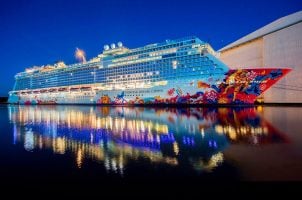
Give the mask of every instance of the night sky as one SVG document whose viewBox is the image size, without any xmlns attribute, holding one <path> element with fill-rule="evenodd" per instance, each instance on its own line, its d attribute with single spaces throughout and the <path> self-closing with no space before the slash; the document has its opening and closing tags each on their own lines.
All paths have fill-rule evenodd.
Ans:
<svg viewBox="0 0 302 200">
<path fill-rule="evenodd" d="M 76 62 L 74 55 L 76 47 L 83 49 L 86 53 L 88 59 L 94 57 L 102 51 L 104 45 L 122 41 L 126 47 L 135 48 L 143 46 L 147 44 L 160 42 L 171 39 L 194 35 L 209 43 L 217 50 L 251 32 L 283 16 L 302 10 L 302 0 L 277 0 L 273 1 L 255 0 L 251 1 L 227 0 L 221 1 L 185 0 L 181 1 L 171 0 L 87 0 L 0 0 L 0 81 L 0 96 L 7 96 L 8 91 L 12 89 L 14 82 L 14 74 L 34 65 L 53 64 L 62 59 L 67 65 Z"/>
</svg>

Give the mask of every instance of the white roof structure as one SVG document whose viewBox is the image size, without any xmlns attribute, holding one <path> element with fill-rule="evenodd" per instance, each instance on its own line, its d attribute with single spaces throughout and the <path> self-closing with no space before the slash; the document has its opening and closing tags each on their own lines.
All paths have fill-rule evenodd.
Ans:
<svg viewBox="0 0 302 200">
<path fill-rule="evenodd" d="M 247 35 L 228 45 L 219 50 L 219 52 L 226 50 L 239 45 L 250 41 L 258 38 L 285 28 L 292 25 L 297 23 L 302 22 L 302 11 L 301 11 L 294 13 L 284 17 L 280 18 L 265 26 Z"/>
</svg>

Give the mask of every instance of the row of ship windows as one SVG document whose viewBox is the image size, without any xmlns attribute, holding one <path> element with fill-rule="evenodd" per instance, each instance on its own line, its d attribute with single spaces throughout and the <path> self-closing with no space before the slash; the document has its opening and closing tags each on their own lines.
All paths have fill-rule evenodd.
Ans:
<svg viewBox="0 0 302 200">
<path fill-rule="evenodd" d="M 16 86 L 15 90 L 28 89 L 46 88 L 51 87 L 56 87 L 70 85 L 86 84 L 90 84 L 92 82 L 78 82 L 76 83 L 65 83 L 55 84 L 51 84 L 36 86 L 32 85 L 31 87 L 29 84 L 19 85 Z M 117 80 L 116 81 L 110 80 L 112 81 L 100 82 L 99 83 L 109 84 L 107 83 L 116 84 L 125 84 L 129 81 L 125 81 Z M 154 81 L 171 80 L 179 80 L 172 77 L 169 77 L 169 79 L 158 79 L 152 80 L 152 82 Z M 151 81 L 147 80 L 143 80 L 147 83 L 151 83 Z M 177 78 L 182 78 L 180 77 L 179 77 Z M 193 76 L 192 78 L 194 78 Z"/>
<path fill-rule="evenodd" d="M 141 77 L 135 78 L 124 79 L 116 78 L 117 79 L 111 78 L 110 80 L 106 80 L 98 81 L 98 83 L 126 83 L 130 81 L 137 81 L 142 80 L 146 82 L 166 80 L 171 80 L 180 79 L 184 77 L 187 77 L 187 74 L 181 74 L 177 76 L 173 75 L 167 76 L 164 78 L 160 77 L 152 78 L 153 79 L 145 78 L 139 78 Z M 51 87 L 69 85 L 85 84 L 96 83 L 92 81 L 82 80 L 76 80 L 78 81 L 74 81 L 68 82 L 70 81 L 64 81 L 56 83 L 38 84 L 40 85 L 35 84 L 31 84 L 25 83 L 21 84 L 17 84 L 16 89 L 25 88 L 41 88 L 42 85 L 43 89 L 45 87 Z M 208 73 L 206 74 L 194 74 L 189 76 L 192 77 L 192 78 L 198 76 L 205 76 L 218 74 L 220 73 Z"/>
<path fill-rule="evenodd" d="M 126 93 L 125 97 L 133 97 L 140 96 L 144 96 L 144 94 L 142 93 L 138 94 L 128 95 Z"/>
<path fill-rule="evenodd" d="M 46 82 L 40 81 L 31 81 L 31 83 L 28 81 L 18 81 L 17 84 L 16 88 L 24 88 L 28 87 L 33 88 L 40 88 L 41 86 L 45 87 L 56 86 L 69 85 L 78 84 L 93 83 L 97 82 L 104 83 L 108 83 L 113 81 L 112 78 L 116 81 L 121 81 L 142 80 L 150 80 L 155 81 L 164 79 L 171 78 L 178 78 L 188 76 L 198 76 L 207 75 L 211 73 L 214 74 L 216 73 L 210 71 L 200 71 L 202 69 L 198 68 L 196 70 L 192 69 L 190 73 L 183 71 L 184 73 L 169 72 L 169 73 L 162 72 L 160 77 L 159 75 L 151 77 L 134 77 L 130 78 L 110 77 L 106 77 L 110 79 L 105 79 L 105 77 L 99 77 L 95 79 L 84 77 L 80 79 L 76 79 L 68 80 L 70 79 L 51 81 Z M 219 69 L 221 74 L 224 70 L 220 69 Z M 220 73 L 218 71 L 218 70 L 214 72 Z M 199 73 L 195 73 L 198 72 L 199 71 Z"/>
<path fill-rule="evenodd" d="M 94 96 L 87 96 L 85 95 L 85 96 L 72 96 L 71 98 L 73 99 L 87 99 L 87 98 L 93 98 Z M 70 98 L 70 97 L 69 97 Z"/>
<path fill-rule="evenodd" d="M 187 41 L 185 41 L 173 44 L 166 45 L 164 46 L 156 47 L 149 49 L 143 50 L 139 50 L 135 52 L 130 53 L 121 55 L 122 56 L 116 56 L 116 58 L 119 58 L 129 56 L 135 55 L 157 51 L 165 49 L 173 48 L 182 46 L 186 44 L 186 45 L 195 43 L 195 39 Z"/>
<path fill-rule="evenodd" d="M 186 63 L 199 62 L 203 62 L 207 61 L 207 57 L 201 57 L 198 55 L 194 55 L 185 57 L 177 58 L 177 59 L 175 58 L 163 59 L 159 61 L 156 62 L 159 64 L 170 63 L 171 61 L 176 59 L 177 60 L 178 60 L 180 64 L 181 62 Z M 80 72 L 84 70 L 90 72 L 91 72 L 95 71 L 96 67 L 81 67 L 83 68 L 78 68 L 75 70 L 68 70 L 68 72 L 66 70 L 62 71 L 56 71 L 56 74 L 59 75 L 65 75 L 66 73 L 76 73 L 80 71 Z M 140 63 L 136 64 L 123 66 L 122 68 L 125 67 L 127 68 L 133 66 L 142 66 L 147 65 L 155 61 L 151 61 L 151 62 Z M 50 77 L 54 75 L 53 71 L 48 73 L 43 73 L 44 76 L 48 76 Z M 107 69 L 100 69 L 97 71 L 108 71 L 108 67 Z M 40 76 L 41 74 L 37 75 L 32 75 L 33 77 Z M 109 68 L 109 72 L 110 74 L 110 70 Z"/>
<path fill-rule="evenodd" d="M 125 63 L 124 65 L 120 66 L 115 66 L 111 68 L 112 69 L 114 69 L 120 67 L 125 67 L 127 68 L 133 66 L 140 66 L 138 67 L 145 66 L 151 64 L 163 64 L 167 63 L 168 64 L 172 62 L 174 60 L 176 60 L 181 63 L 185 63 L 198 62 L 196 61 L 205 63 L 209 61 L 210 60 L 206 57 L 202 57 L 199 55 L 193 55 L 191 56 L 183 56 L 179 57 L 175 56 L 168 58 L 157 60 L 150 61 L 146 62 L 140 62 L 132 64 L 128 63 L 130 64 Z M 110 70 L 111 69 L 109 68 L 105 68 L 106 70 Z"/>
<path fill-rule="evenodd" d="M 126 64 L 122 66 L 124 67 L 135 66 L 141 66 L 146 65 L 150 63 L 156 62 L 157 63 L 168 63 L 172 61 L 173 60 L 179 60 L 177 61 L 188 63 L 193 62 L 197 60 L 204 62 L 208 61 L 210 59 L 206 58 L 208 57 L 202 56 L 198 53 L 199 54 L 184 55 L 184 53 L 180 53 L 182 54 L 170 57 L 163 58 L 159 60 L 153 61 L 155 60 L 145 62 L 141 61 L 137 61 L 137 63 L 130 64 Z M 109 64 L 107 61 L 102 64 L 106 64 L 105 63 Z M 78 69 L 81 70 L 83 70 L 83 68 Z M 122 67 L 121 65 L 120 67 Z M 115 68 L 114 66 L 113 68 Z"/>
<path fill-rule="evenodd" d="M 77 71 L 88 70 L 93 70 L 97 68 L 96 66 L 89 67 L 85 66 L 79 68 L 75 68 L 69 67 L 62 69 L 57 69 L 53 71 L 50 71 L 31 74 L 28 76 L 33 77 L 37 77 L 41 76 L 41 75 L 45 77 L 48 76 L 50 77 L 54 75 L 54 74 L 58 75 L 60 74 L 64 74 Z"/>
<path fill-rule="evenodd" d="M 33 82 L 31 83 L 38 82 L 59 82 L 68 80 L 69 81 L 82 79 L 93 81 L 91 80 L 100 79 L 105 79 L 106 76 L 107 78 L 109 74 L 113 74 L 113 76 L 123 76 L 127 75 L 128 76 L 134 73 L 133 71 L 127 72 L 120 71 L 115 73 L 101 74 L 91 74 L 71 75 L 66 77 L 66 74 L 63 78 L 63 76 L 56 76 L 49 79 L 45 77 L 40 77 L 36 79 L 33 80 L 28 78 L 24 79 L 19 79 L 18 81 L 19 83 L 24 82 Z M 176 66 L 174 69 L 173 67 L 167 68 L 157 68 L 158 71 L 160 69 L 160 73 L 164 75 L 172 73 L 184 73 L 194 71 L 192 72 L 198 71 L 202 71 L 207 72 L 207 71 L 215 69 L 214 65 L 206 70 L 205 71 L 204 67 L 189 66 L 187 67 Z M 150 72 L 145 70 L 143 71 L 134 71 L 137 72 L 145 73 L 144 77 L 148 75 L 146 74 Z M 148 70 L 157 70 L 155 68 L 151 69 Z M 153 76 L 153 74 L 149 74 L 148 76 Z M 223 70 L 220 68 L 216 68 L 216 69 L 221 70 Z"/>
<path fill-rule="evenodd" d="M 185 76 L 195 76 L 206 75 L 213 72 L 210 71 L 212 70 L 206 71 L 204 71 L 199 68 L 198 68 L 187 71 L 181 71 L 186 73 L 183 73 L 174 72 L 164 73 L 166 72 L 161 73 L 161 76 L 157 75 L 150 76 L 148 77 L 144 76 L 130 77 L 126 77 L 114 76 L 107 77 L 107 79 L 104 78 L 106 77 L 100 78 L 101 77 L 94 79 L 86 77 L 82 77 L 81 79 L 77 79 L 69 80 L 68 79 L 62 80 L 55 80 L 42 82 L 45 80 L 38 81 L 40 80 L 32 81 L 31 83 L 28 81 L 19 81 L 16 86 L 23 87 L 29 86 L 36 87 L 41 87 L 41 85 L 46 86 L 51 86 L 51 85 L 55 86 L 60 85 L 64 85 L 68 84 L 69 85 L 81 83 L 87 83 L 102 82 L 106 83 L 107 82 L 111 82 L 112 80 L 121 81 L 142 80 L 156 80 L 166 78 L 175 78 Z M 222 69 L 219 70 L 222 72 Z M 196 73 L 196 72 L 200 72 L 201 73 Z"/>
<path fill-rule="evenodd" d="M 160 69 L 165 70 L 169 70 L 172 68 L 173 64 L 172 62 L 168 64 L 156 64 L 148 65 L 148 66 L 143 68 L 139 67 L 127 68 L 122 68 L 118 70 L 111 70 L 107 72 L 97 71 L 96 74 L 105 74 L 109 73 L 109 74 L 118 72 L 116 73 L 128 72 L 140 70 L 143 71 L 157 70 Z M 186 64 L 186 65 L 182 63 L 176 62 L 179 69 L 180 68 L 185 68 L 196 67 L 196 63 Z M 206 68 L 207 68 L 214 65 L 213 63 L 209 63 L 203 65 L 199 64 L 199 67 Z"/>
<path fill-rule="evenodd" d="M 111 63 L 103 62 L 104 65 L 112 67 L 116 67 L 121 66 L 133 64 L 138 65 L 149 62 L 156 61 L 160 58 L 160 61 L 167 62 L 171 59 L 176 59 L 180 60 L 182 59 L 189 60 L 200 57 L 202 58 L 199 53 L 195 50 L 188 51 L 184 52 L 177 52 L 176 54 L 176 50 L 177 49 L 173 48 L 168 50 L 163 51 L 159 51 L 152 53 L 148 54 L 140 55 L 140 58 L 133 56 L 128 59 L 122 59 L 112 60 L 113 63 Z"/>
<path fill-rule="evenodd" d="M 144 90 L 130 91 L 126 91 L 126 94 L 130 93 L 128 94 L 146 93 L 161 92 L 163 92 L 163 90 L 161 89 L 155 89 L 153 90 Z"/>
<path fill-rule="evenodd" d="M 144 94 L 151 93 L 156 93 L 163 92 L 163 90 L 159 89 L 155 89 L 157 90 L 146 90 L 130 91 L 126 91 L 126 92 L 125 96 L 132 97 L 130 96 L 134 97 L 139 95 L 140 96 L 144 96 Z M 101 94 L 101 96 L 107 95 L 105 94 Z"/>
<path fill-rule="evenodd" d="M 69 77 L 62 79 L 64 78 L 59 77 L 53 78 L 50 80 L 46 80 L 41 78 L 33 80 L 18 80 L 18 84 L 30 84 L 34 85 L 49 84 L 59 82 L 69 82 L 88 81 L 88 82 L 95 81 L 106 80 L 122 78 L 126 78 L 129 80 L 136 80 L 131 78 L 142 78 L 140 79 L 152 78 L 161 77 L 159 76 L 165 77 L 176 76 L 181 75 L 185 73 L 187 75 L 199 75 L 199 73 L 197 74 L 195 73 L 200 72 L 200 74 L 205 74 L 209 73 L 215 69 L 217 71 L 223 71 L 223 69 L 221 68 L 217 68 L 213 67 L 208 69 L 209 70 L 205 70 L 200 67 L 195 67 L 193 68 L 186 68 L 178 70 L 175 70 L 171 68 L 170 70 L 163 71 L 145 72 L 133 74 L 126 74 L 120 73 L 114 74 L 110 76 L 103 76 L 99 75 L 93 76 L 86 76 L 84 75 L 71 78 Z"/>
<path fill-rule="evenodd" d="M 174 68 L 172 67 L 164 69 L 160 68 L 161 71 L 155 71 L 156 69 L 154 68 L 149 70 L 154 70 L 152 71 L 137 71 L 135 72 L 139 72 L 142 74 L 141 77 L 148 76 L 152 76 L 161 74 L 180 73 L 193 72 L 197 71 L 201 71 L 205 72 L 210 71 L 215 69 L 220 70 L 222 70 L 222 68 L 218 68 L 215 66 L 208 67 L 208 69 L 206 70 L 202 67 L 191 66 L 182 68 L 178 66 L 177 66 Z M 83 78 L 87 80 L 87 79 L 91 79 L 90 80 L 97 78 L 96 79 L 108 77 L 108 75 L 104 74 L 92 74 L 95 76 L 88 76 L 84 75 L 78 76 L 73 76 L 72 78 L 68 77 L 68 79 L 73 79 L 71 80 Z M 133 72 L 129 73 L 124 73 L 121 71 L 115 73 L 111 73 L 109 77 L 115 76 L 126 77 L 136 76 L 137 73 Z M 57 81 L 61 79 L 59 79 L 55 80 L 54 78 L 53 80 Z M 37 79 L 38 81 L 44 79 Z M 64 77 L 65 79 L 67 78 L 65 77 Z M 62 77 L 57 77 L 60 78 Z"/>
<path fill-rule="evenodd" d="M 131 66 L 114 70 L 100 71 L 96 71 L 97 74 L 102 74 L 118 72 L 127 72 L 139 70 L 143 70 L 148 71 L 153 68 L 153 69 L 157 69 L 161 68 L 165 69 L 166 68 L 168 69 L 173 66 L 173 60 L 171 63 L 155 64 L 149 64 L 145 66 Z M 206 68 L 210 66 L 214 65 L 214 63 L 210 62 L 203 64 L 198 61 L 189 63 L 189 64 L 176 61 L 177 65 L 182 68 L 185 67 L 192 67 L 198 65 L 202 67 Z"/>
<path fill-rule="evenodd" d="M 89 73 L 91 74 L 72 75 L 72 77 L 68 76 L 66 77 L 66 74 L 64 77 L 58 76 L 53 77 L 49 80 L 44 80 L 46 79 L 41 77 L 30 82 L 44 82 L 42 81 L 51 82 L 60 82 L 65 80 L 65 82 L 67 77 L 68 82 L 69 81 L 73 81 L 69 79 L 77 79 L 74 81 L 76 81 L 82 78 L 86 80 L 88 80 L 92 81 L 96 79 L 105 79 L 106 75 L 107 74 L 93 74 Z M 168 68 L 160 68 L 162 74 L 164 75 L 172 73 L 184 73 L 189 72 L 202 71 L 206 72 L 214 69 L 213 66 L 206 70 L 202 69 L 205 67 L 196 67 L 192 66 L 184 67 L 177 66 L 175 67 L 179 70 L 175 71 L 175 68 L 172 67 Z M 116 72 L 113 76 L 128 76 L 129 78 L 129 75 L 133 74 L 133 72 L 129 73 L 125 73 L 121 71 L 120 72 Z M 27 82 L 31 80 L 29 79 L 22 79 L 24 80 L 19 80 L 20 83 L 22 81 Z M 153 74 L 149 74 L 148 76 L 153 76 L 154 73 L 155 74 L 157 75 L 160 73 L 151 72 Z M 144 74 L 142 77 L 148 75 L 146 74 L 150 72 L 145 72 L 145 70 L 144 70 Z M 157 70 L 154 68 L 152 69 L 148 69 L 151 70 Z M 222 70 L 221 68 L 217 68 L 219 71 L 219 69 Z"/>
<path fill-rule="evenodd" d="M 189 46 L 184 46 L 179 48 L 175 48 L 176 46 L 162 50 L 153 51 L 141 53 L 140 55 L 130 56 L 124 56 L 121 58 L 118 57 L 120 56 L 115 57 L 112 61 L 112 62 L 117 63 L 128 61 L 131 61 L 144 58 L 148 58 L 149 57 L 163 55 L 163 56 L 166 54 L 176 53 L 177 56 L 186 55 L 190 52 L 186 51 L 189 49 L 195 48 L 191 45 L 187 45 Z M 196 54 L 196 49 L 195 52 Z"/>
<path fill-rule="evenodd" d="M 181 75 L 177 76 L 173 74 L 170 74 L 164 78 L 160 77 L 156 77 L 151 79 L 146 77 L 142 78 L 141 77 L 133 78 L 117 78 L 111 77 L 111 79 L 107 80 L 100 80 L 96 81 L 88 80 L 66 81 L 54 82 L 50 82 L 42 84 L 43 83 L 35 84 L 24 83 L 22 84 L 18 84 L 16 88 L 23 88 L 28 87 L 32 88 L 49 87 L 53 86 L 53 87 L 57 86 L 72 85 L 82 84 L 101 83 L 122 83 L 126 83 L 130 81 L 137 81 L 142 80 L 148 82 L 158 81 L 168 79 L 173 79 L 177 78 L 186 77 L 186 75 Z"/>
<path fill-rule="evenodd" d="M 53 87 L 64 86 L 69 85 L 86 84 L 88 83 L 89 85 L 89 82 L 79 82 L 75 83 L 69 83 L 53 84 L 43 85 L 42 87 L 40 86 L 35 86 L 31 85 L 33 86 L 27 85 L 19 85 L 15 88 L 16 90 L 21 89 L 29 88 L 30 89 L 42 88 Z M 102 82 L 101 83 L 109 84 L 107 83 L 116 84 L 127 83 L 127 81 L 115 80 L 117 81 L 110 80 L 112 81 Z M 155 81 L 161 81 L 165 79 L 155 79 L 157 80 L 152 80 L 152 82 Z M 143 80 L 147 83 L 151 83 L 151 81 L 149 80 Z M 172 77 L 169 79 L 173 80 L 177 80 L 179 79 L 172 78 Z M 180 78 L 181 80 L 181 77 L 177 77 Z"/>
<path fill-rule="evenodd" d="M 86 84 L 90 84 L 95 82 L 83 81 L 78 81 L 76 82 L 60 82 L 60 84 L 56 83 L 52 84 L 34 85 L 26 84 L 18 84 L 15 89 L 15 90 L 26 89 L 32 89 L 43 88 L 54 87 L 70 85 Z M 176 80 L 181 79 L 186 77 L 186 75 L 181 75 L 183 76 L 174 77 L 176 76 L 171 76 L 164 79 L 162 78 L 158 78 L 150 80 L 151 79 L 144 79 L 146 80 L 140 79 L 132 79 L 136 81 L 141 80 L 145 81 L 147 83 L 155 82 L 165 80 Z M 117 80 L 113 80 L 98 82 L 99 83 L 109 84 L 107 83 L 115 84 L 125 84 L 130 81 L 119 79 L 115 79 Z M 217 75 L 214 73 L 210 75 Z M 194 76 L 190 76 L 193 78 L 194 80 Z M 180 81 L 181 83 L 181 80 Z"/>
<path fill-rule="evenodd" d="M 76 74 L 69 74 L 69 76 L 63 75 L 52 77 L 43 77 L 35 78 L 34 81 L 40 81 L 44 81 L 45 79 L 48 81 L 55 81 L 65 79 L 74 79 L 79 78 L 92 79 L 96 77 L 101 78 L 99 77 L 104 77 L 110 74 L 122 75 L 125 74 L 132 74 L 136 72 L 143 72 L 147 73 L 150 71 L 160 70 L 164 73 L 169 73 L 173 72 L 177 67 L 179 72 L 181 70 L 183 71 L 181 72 L 190 71 L 190 68 L 192 68 L 200 70 L 202 68 L 196 68 L 195 66 L 181 67 L 181 65 L 178 66 L 174 68 L 172 66 L 168 68 L 161 67 L 159 68 L 152 68 L 141 70 L 136 70 L 122 71 L 118 71 L 110 73 L 102 73 L 96 72 L 96 73 Z M 19 79 L 19 81 L 33 81 L 29 78 L 25 78 L 27 79 Z"/>
</svg>

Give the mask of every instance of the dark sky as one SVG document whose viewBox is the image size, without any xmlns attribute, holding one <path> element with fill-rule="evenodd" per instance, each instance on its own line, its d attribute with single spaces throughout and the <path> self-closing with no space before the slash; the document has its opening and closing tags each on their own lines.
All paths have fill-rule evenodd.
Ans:
<svg viewBox="0 0 302 200">
<path fill-rule="evenodd" d="M 7 96 L 8 91 L 12 89 L 14 82 L 14 75 L 28 67 L 35 65 L 52 64 L 59 60 L 69 64 L 76 62 L 74 55 L 75 47 L 85 50 L 88 59 L 94 57 L 102 51 L 103 45 L 115 42 L 122 41 L 124 45 L 130 48 L 140 47 L 147 44 L 161 42 L 165 40 L 194 35 L 209 43 L 217 50 L 239 38 L 283 16 L 302 10 L 302 0 L 277 0 L 273 1 L 257 0 L 226 0 L 222 1 L 184 0 L 110 0 L 0 0 L 0 81 L 0 96 Z"/>
</svg>

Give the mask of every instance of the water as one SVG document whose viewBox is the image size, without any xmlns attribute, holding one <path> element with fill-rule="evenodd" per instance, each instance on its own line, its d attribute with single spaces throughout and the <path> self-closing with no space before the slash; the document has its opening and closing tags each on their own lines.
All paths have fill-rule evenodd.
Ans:
<svg viewBox="0 0 302 200">
<path fill-rule="evenodd" d="M 1 105 L 0 110 L 0 160 L 1 164 L 0 177 L 3 182 L 24 184 L 31 183 L 92 183 L 109 184 L 138 182 L 183 183 L 187 180 L 198 182 L 217 181 L 272 181 L 302 180 L 302 119 L 302 107 L 243 107 L 173 108 L 73 106 L 29 106 Z"/>
</svg>

